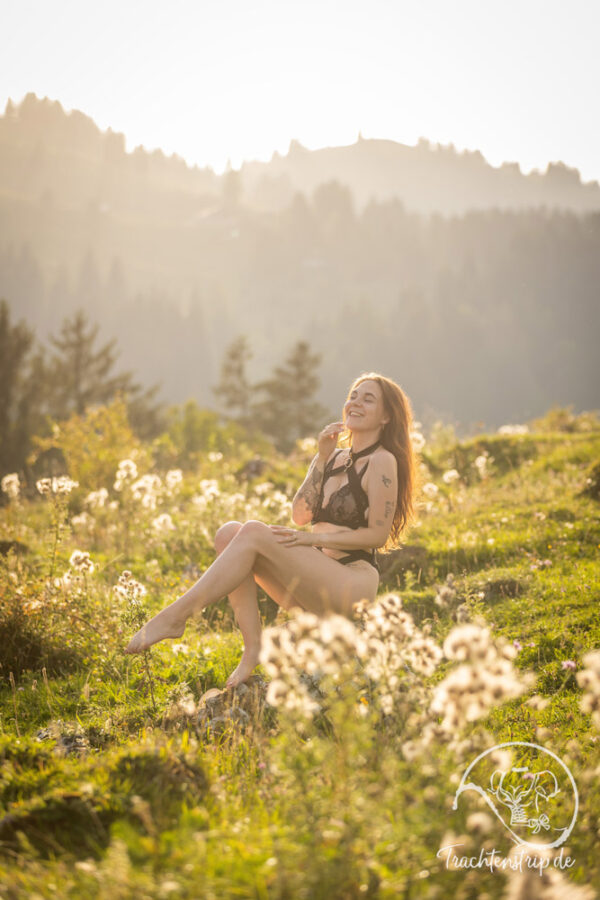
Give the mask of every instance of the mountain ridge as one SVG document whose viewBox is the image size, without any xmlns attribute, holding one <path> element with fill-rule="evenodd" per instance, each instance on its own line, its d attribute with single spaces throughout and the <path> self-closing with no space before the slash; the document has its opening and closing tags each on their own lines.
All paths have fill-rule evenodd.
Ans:
<svg viewBox="0 0 600 900">
<path fill-rule="evenodd" d="M 30 91 L 17 106 L 9 99 L 0 122 L 0 146 L 31 150 L 30 162 L 50 149 L 61 150 L 70 156 L 85 157 L 99 165 L 128 165 L 148 180 L 157 180 L 165 187 L 219 197 L 231 172 L 239 177 L 239 194 L 250 208 L 276 212 L 288 206 L 296 192 L 311 193 L 321 184 L 335 180 L 350 189 L 356 208 L 363 209 L 370 203 L 398 199 L 409 211 L 424 214 L 460 215 L 472 209 L 494 208 L 516 210 L 542 207 L 564 209 L 582 213 L 600 209 L 600 184 L 596 181 L 582 182 L 580 171 L 560 161 L 549 162 L 545 172 L 522 173 L 518 162 L 505 162 L 497 167 L 491 165 L 479 150 L 457 151 L 454 145 L 435 144 L 422 137 L 413 147 L 387 138 L 364 138 L 360 135 L 355 143 L 309 150 L 293 139 L 285 156 L 275 151 L 269 161 L 247 160 L 238 169 L 218 176 L 211 167 L 191 164 L 176 152 L 168 156 L 159 147 L 149 151 L 142 144 L 127 152 L 124 133 L 101 129 L 92 118 L 79 110 L 65 111 L 59 100 L 40 99 Z"/>
</svg>

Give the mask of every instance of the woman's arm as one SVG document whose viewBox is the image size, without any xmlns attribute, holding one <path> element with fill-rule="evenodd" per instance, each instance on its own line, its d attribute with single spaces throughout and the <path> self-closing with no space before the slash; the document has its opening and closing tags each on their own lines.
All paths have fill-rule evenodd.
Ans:
<svg viewBox="0 0 600 900">
<path fill-rule="evenodd" d="M 368 489 L 369 507 L 368 526 L 347 531 L 325 532 L 290 532 L 284 528 L 272 526 L 282 534 L 282 543 L 299 543 L 325 547 L 331 549 L 347 550 L 365 548 L 379 548 L 385 545 L 390 532 L 396 507 L 397 489 L 397 462 L 390 452 L 375 455 L 370 463 Z M 285 531 L 288 531 L 289 540 L 285 541 Z M 294 517 L 296 524 L 305 524 L 298 522 Z M 294 539 L 293 535 L 299 536 Z"/>
<path fill-rule="evenodd" d="M 343 422 L 328 424 L 320 433 L 318 439 L 318 453 L 312 461 L 305 479 L 296 494 L 292 502 L 292 518 L 295 524 L 305 525 L 311 522 L 318 503 L 326 463 L 334 450 L 336 445 L 338 436 L 344 427 Z"/>
<path fill-rule="evenodd" d="M 296 525 L 305 525 L 310 523 L 317 506 L 323 479 L 324 471 L 327 459 L 318 454 L 312 460 L 305 479 L 292 500 L 292 519 Z"/>
</svg>

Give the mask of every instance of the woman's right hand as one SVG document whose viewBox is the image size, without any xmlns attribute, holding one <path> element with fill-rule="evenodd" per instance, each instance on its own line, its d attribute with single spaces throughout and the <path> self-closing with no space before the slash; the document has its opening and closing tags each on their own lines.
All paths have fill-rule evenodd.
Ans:
<svg viewBox="0 0 600 900">
<path fill-rule="evenodd" d="M 325 426 L 318 436 L 318 454 L 323 460 L 327 460 L 330 455 L 336 447 L 339 434 L 346 429 L 343 422 L 336 422 Z"/>
</svg>

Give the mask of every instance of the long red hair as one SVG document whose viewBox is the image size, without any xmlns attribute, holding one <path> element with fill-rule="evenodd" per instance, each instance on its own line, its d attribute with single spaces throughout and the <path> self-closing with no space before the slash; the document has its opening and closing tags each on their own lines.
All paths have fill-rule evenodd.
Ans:
<svg viewBox="0 0 600 900">
<path fill-rule="evenodd" d="M 364 381 L 371 380 L 378 383 L 382 392 L 385 411 L 390 421 L 383 427 L 380 438 L 382 446 L 393 454 L 397 461 L 398 471 L 398 491 L 396 508 L 389 537 L 383 549 L 387 551 L 396 545 L 401 534 L 416 517 L 416 505 L 418 462 L 411 435 L 413 428 L 413 410 L 409 399 L 400 386 L 390 379 L 378 373 L 364 373 L 355 380 L 348 391 L 348 399 L 353 391 Z M 346 441 L 351 436 L 347 434 Z"/>
</svg>

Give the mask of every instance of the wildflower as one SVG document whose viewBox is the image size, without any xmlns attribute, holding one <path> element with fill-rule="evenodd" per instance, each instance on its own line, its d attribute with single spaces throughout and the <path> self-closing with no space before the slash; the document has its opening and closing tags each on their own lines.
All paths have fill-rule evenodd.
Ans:
<svg viewBox="0 0 600 900">
<path fill-rule="evenodd" d="M 74 528 L 87 528 L 88 530 L 92 528 L 95 522 L 94 518 L 89 515 L 85 510 L 82 513 L 71 518 L 71 523 Z"/>
<path fill-rule="evenodd" d="M 10 500 L 16 500 L 19 498 L 20 488 L 20 483 L 18 473 L 11 473 L 13 474 L 8 474 L 3 477 L 1 483 L 1 488 L 3 492 L 7 494 Z"/>
<path fill-rule="evenodd" d="M 75 550 L 71 555 L 69 562 L 71 567 L 81 572 L 92 574 L 94 570 L 94 565 L 91 560 L 89 552 L 77 550 Z"/>
<path fill-rule="evenodd" d="M 576 664 L 574 661 L 570 660 L 563 660 L 561 664 L 563 670 L 567 670 L 574 671 L 576 668 Z"/>
<path fill-rule="evenodd" d="M 410 433 L 411 441 L 414 449 L 417 453 L 421 451 L 425 445 L 426 441 L 423 435 L 420 430 L 420 422 L 413 423 L 413 428 Z"/>
<path fill-rule="evenodd" d="M 73 489 L 79 486 L 79 483 L 73 480 L 67 475 L 64 475 L 52 478 L 52 491 L 56 494 L 67 494 L 71 493 Z"/>
<path fill-rule="evenodd" d="M 118 583 L 113 589 L 116 594 L 122 599 L 137 600 L 147 593 L 146 588 L 139 582 L 134 579 L 130 571 L 125 570 L 119 578 Z"/>
<path fill-rule="evenodd" d="M 176 530 L 171 516 L 167 513 L 163 513 L 153 520 L 152 524 L 155 531 L 161 533 Z"/>
<path fill-rule="evenodd" d="M 223 459 L 223 454 L 220 452 L 216 451 L 212 451 L 208 453 L 208 460 L 213 463 L 218 462 Z"/>
<path fill-rule="evenodd" d="M 460 478 L 459 472 L 454 468 L 443 473 L 442 478 L 445 484 L 449 485 Z"/>
<path fill-rule="evenodd" d="M 309 454 L 313 454 L 317 452 L 318 446 L 317 440 L 313 437 L 305 437 L 307 438 L 297 440 L 297 445 L 301 452 Z"/>
<path fill-rule="evenodd" d="M 173 469 L 168 471 L 165 477 L 165 481 L 167 489 L 170 492 L 174 491 L 178 486 L 182 484 L 183 480 L 183 474 L 181 469 Z"/>
<path fill-rule="evenodd" d="M 274 483 L 267 481 L 254 486 L 254 492 L 257 496 L 261 497 L 266 494 L 268 494 L 274 487 Z"/>
<path fill-rule="evenodd" d="M 530 676 L 520 674 L 513 668 L 511 660 L 517 652 L 514 646 L 497 644 L 492 641 L 490 630 L 473 624 L 466 624 L 454 629 L 447 637 L 443 648 L 446 657 L 464 663 L 453 670 L 435 688 L 430 707 L 432 713 L 443 716 L 441 727 L 447 734 L 451 734 L 468 722 L 474 721 L 486 715 L 493 705 L 518 696 L 525 690 L 531 680 Z"/>
<path fill-rule="evenodd" d="M 513 425 L 508 424 L 498 427 L 498 434 L 509 435 L 513 435 L 524 434 L 529 433 L 529 427 L 526 425 L 519 425 L 521 424 Z"/>
<path fill-rule="evenodd" d="M 141 501 L 143 507 L 152 510 L 156 509 L 158 497 L 162 487 L 162 483 L 160 477 L 154 474 L 146 474 L 134 482 L 131 486 L 132 494 L 135 500 Z"/>
<path fill-rule="evenodd" d="M 84 500 L 85 505 L 86 505 L 93 509 L 104 507 L 108 499 L 108 492 L 106 488 L 101 488 L 97 491 L 90 492 Z"/>
<path fill-rule="evenodd" d="M 518 652 L 522 649 L 522 645 L 519 641 L 515 639 L 513 642 L 513 645 L 514 647 L 517 651 Z"/>
<path fill-rule="evenodd" d="M 442 608 L 448 607 L 456 598 L 456 592 L 453 586 L 452 576 L 450 574 L 447 579 L 447 583 L 440 588 L 438 590 L 434 601 L 436 605 Z"/>
<path fill-rule="evenodd" d="M 429 498 L 429 499 L 433 499 L 439 492 L 439 488 L 432 482 L 428 482 L 424 484 L 422 489 L 425 496 Z"/>
<path fill-rule="evenodd" d="M 114 488 L 117 492 L 122 490 L 126 482 L 134 480 L 137 476 L 138 472 L 137 467 L 134 461 L 130 459 L 127 459 L 120 461 L 114 484 Z"/>
<path fill-rule="evenodd" d="M 484 453 L 478 456 L 475 460 L 473 464 L 477 469 L 480 478 L 484 479 L 488 474 L 487 468 L 489 464 L 493 463 L 494 457 L 489 455 L 486 450 Z"/>
<path fill-rule="evenodd" d="M 216 479 L 204 479 L 200 481 L 199 487 L 203 496 L 207 499 L 212 499 L 218 497 L 221 493 Z"/>
<path fill-rule="evenodd" d="M 43 495 L 52 493 L 55 494 L 69 494 L 74 488 L 79 486 L 78 482 L 73 481 L 70 477 L 66 475 L 56 477 L 39 479 L 36 483 L 36 487 L 39 493 Z"/>
</svg>

